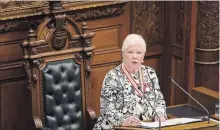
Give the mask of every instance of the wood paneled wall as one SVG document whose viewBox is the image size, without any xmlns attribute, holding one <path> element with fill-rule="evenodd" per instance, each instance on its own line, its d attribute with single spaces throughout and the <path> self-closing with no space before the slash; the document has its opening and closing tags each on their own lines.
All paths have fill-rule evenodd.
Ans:
<svg viewBox="0 0 220 130">
<path fill-rule="evenodd" d="M 170 33 L 169 38 L 170 36 L 170 44 L 168 44 L 168 49 L 167 47 L 168 55 L 168 60 L 171 61 L 171 66 L 169 66 L 171 70 L 170 75 L 177 83 L 187 91 L 189 92 L 188 85 L 188 74 L 189 74 L 188 70 L 189 66 L 188 65 L 189 54 L 190 42 L 189 44 L 190 39 L 191 11 L 192 7 L 191 6 L 191 2 L 182 1 L 180 2 L 168 2 L 169 5 L 165 7 L 169 7 L 171 12 L 172 12 L 172 16 L 167 15 L 170 17 L 169 21 L 168 21 L 171 25 L 169 28 Z M 187 95 L 182 92 L 179 88 L 172 83 L 170 83 L 171 88 L 170 95 L 170 105 L 178 104 L 182 103 L 186 103 L 188 102 L 187 98 L 188 99 Z M 169 80 L 167 81 L 165 76 L 165 83 L 170 82 Z M 165 10 L 169 12 L 169 9 Z M 174 18 L 172 17 L 175 16 Z"/>
<path fill-rule="evenodd" d="M 192 89 L 202 86 L 209 89 L 219 93 L 219 43 L 217 42 L 219 38 L 218 31 L 219 33 L 219 9 L 219 2 L 198 2 L 180 1 L 178 2 L 164 2 L 164 26 L 164 34 L 164 38 L 165 44 L 163 49 L 163 53 L 162 76 L 162 81 L 161 86 L 168 88 L 164 91 L 166 102 L 170 105 L 178 104 L 182 103 L 186 103 L 190 101 L 188 97 L 183 92 L 167 79 L 169 75 L 182 87 L 191 94 Z"/>
<path fill-rule="evenodd" d="M 177 88 L 176 89 L 167 77 L 172 76 L 184 89 L 188 89 L 187 83 L 188 69 L 188 59 L 189 39 L 190 31 L 189 33 L 191 13 L 190 15 L 191 7 L 191 2 L 161 2 L 153 1 L 155 2 L 143 1 L 138 2 L 132 2 L 132 12 L 131 16 L 132 26 L 132 32 L 140 34 L 144 37 L 147 43 L 147 50 L 144 64 L 152 67 L 156 70 L 159 80 L 162 92 L 163 92 L 167 105 L 182 103 L 186 103 L 188 101 L 186 95 Z"/>
<path fill-rule="evenodd" d="M 31 111 L 31 98 L 30 100 L 31 95 L 30 91 L 27 89 L 26 84 L 27 84 L 25 79 L 26 75 L 23 66 L 23 61 L 22 63 L 23 56 L 22 49 L 19 45 L 26 36 L 25 31 L 15 31 L 13 32 L 6 32 L 1 34 L 0 37 L 0 98 L 1 96 L 0 102 L 1 106 L 0 108 L 1 122 L 0 126 L 1 130 L 10 130 L 17 129 L 19 128 L 20 130 L 25 129 L 31 129 L 32 120 Z M 3 26 L 1 22 L 1 27 L 5 27 L 7 25 Z"/>
<path fill-rule="evenodd" d="M 95 110 L 98 115 L 100 114 L 100 95 L 102 86 L 102 82 L 107 72 L 111 69 L 117 66 L 121 61 L 121 49 L 122 43 L 125 37 L 129 34 L 130 30 L 130 3 L 128 3 L 124 6 L 124 10 L 122 14 L 118 16 L 114 17 L 100 19 L 96 20 L 88 21 L 88 26 L 90 27 L 90 31 L 92 31 L 96 33 L 96 35 L 93 39 L 93 44 L 96 48 L 94 52 L 94 55 L 92 65 L 92 82 L 90 95 L 91 95 L 90 101 L 91 105 Z"/>
<path fill-rule="evenodd" d="M 148 46 L 144 64 L 151 66 L 155 69 L 158 75 L 162 91 L 164 95 L 167 105 L 172 105 L 190 102 L 186 94 L 185 94 L 171 82 L 168 78 L 170 76 L 181 86 L 191 94 L 192 89 L 198 87 L 203 86 L 216 92 L 219 92 L 219 46 L 218 42 L 219 36 L 218 37 L 219 27 L 217 26 L 219 23 L 219 9 L 218 11 L 219 3 L 217 2 L 195 2 L 183 1 L 161 2 L 139 1 L 137 2 L 132 2 L 131 13 L 131 25 L 132 33 L 137 33 L 142 35 L 145 39 Z"/>
</svg>

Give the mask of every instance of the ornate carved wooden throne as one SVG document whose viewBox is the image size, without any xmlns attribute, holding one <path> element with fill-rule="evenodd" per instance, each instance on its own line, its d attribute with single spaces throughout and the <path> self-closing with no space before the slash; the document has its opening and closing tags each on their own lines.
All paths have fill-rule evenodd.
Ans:
<svg viewBox="0 0 220 130">
<path fill-rule="evenodd" d="M 74 20 L 62 12 L 62 8 L 59 2 L 52 2 L 52 17 L 46 17 L 44 21 L 39 25 L 36 32 L 32 29 L 29 30 L 28 35 L 28 39 L 25 40 L 22 45 L 24 52 L 25 67 L 29 84 L 29 88 L 32 94 L 32 112 L 34 121 L 36 128 L 56 130 L 87 130 L 92 128 L 89 118 L 95 116 L 90 116 L 87 112 L 86 97 L 86 91 L 90 85 L 90 61 L 92 54 L 94 48 L 91 43 L 91 39 L 94 37 L 94 33 L 88 32 L 85 21 L 82 25 L 81 30 L 77 25 Z M 91 108 L 89 113 L 92 113 Z"/>
</svg>

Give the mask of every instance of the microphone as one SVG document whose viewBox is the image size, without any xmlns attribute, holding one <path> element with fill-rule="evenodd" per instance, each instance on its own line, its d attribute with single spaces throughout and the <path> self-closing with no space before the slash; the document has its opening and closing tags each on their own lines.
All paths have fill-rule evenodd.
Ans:
<svg viewBox="0 0 220 130">
<path fill-rule="evenodd" d="M 146 99 L 146 100 L 152 109 L 155 114 L 158 118 L 159 120 L 159 130 L 161 130 L 161 121 L 159 116 L 153 107 L 150 102 L 145 96 L 141 89 L 139 89 L 142 94 L 144 99 Z"/>
<path fill-rule="evenodd" d="M 186 94 L 192 99 L 205 110 L 208 116 L 208 123 L 210 123 L 210 115 L 207 109 L 200 103 L 198 102 L 200 101 L 198 101 L 187 92 L 179 85 L 175 82 L 171 76 L 169 77 L 168 78 L 177 86 Z"/>
</svg>

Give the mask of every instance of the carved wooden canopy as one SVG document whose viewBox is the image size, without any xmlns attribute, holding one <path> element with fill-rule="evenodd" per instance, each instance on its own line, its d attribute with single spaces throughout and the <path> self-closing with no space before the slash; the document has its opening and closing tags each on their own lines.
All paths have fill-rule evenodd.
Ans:
<svg viewBox="0 0 220 130">
<path fill-rule="evenodd" d="M 50 6 L 51 2 L 45 1 L 7 1 L 5 2 L 1 1 L 0 4 L 0 20 L 6 20 L 18 18 L 41 15 L 48 14 L 50 13 Z M 62 1 L 60 6 L 63 6 L 62 11 L 68 12 L 69 11 L 79 10 L 91 8 L 100 7 L 111 5 L 120 4 L 120 3 L 124 3 L 126 2 L 118 1 L 105 1 L 107 2 L 101 1 L 78 1 L 74 2 L 70 1 Z M 111 11 L 116 11 L 119 13 L 121 12 L 119 7 L 117 10 L 115 7 L 115 9 Z M 79 16 L 77 17 L 83 17 L 79 15 L 81 14 L 74 14 Z"/>
<path fill-rule="evenodd" d="M 0 33 L 8 32 L 13 31 L 17 31 L 26 30 L 32 27 L 33 28 L 37 28 L 39 24 L 43 22 L 44 18 L 48 16 L 52 13 L 56 13 L 58 11 L 53 9 L 59 8 L 59 12 L 63 12 L 77 22 L 81 22 L 84 21 L 97 19 L 105 17 L 109 17 L 116 16 L 122 14 L 124 10 L 124 6 L 126 2 L 118 1 L 108 1 L 104 2 L 100 1 L 76 1 L 78 2 L 64 1 L 60 2 L 60 6 L 56 1 L 10 1 L 6 2 L 0 2 Z M 53 4 L 54 8 L 51 8 Z"/>
</svg>

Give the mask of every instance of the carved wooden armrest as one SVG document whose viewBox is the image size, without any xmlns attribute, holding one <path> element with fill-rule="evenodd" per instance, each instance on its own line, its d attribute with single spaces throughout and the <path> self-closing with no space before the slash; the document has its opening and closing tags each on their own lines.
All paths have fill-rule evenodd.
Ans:
<svg viewBox="0 0 220 130">
<path fill-rule="evenodd" d="M 96 119 L 97 117 L 97 116 L 93 108 L 89 106 L 87 106 L 87 110 L 89 115 L 92 119 Z"/>
<path fill-rule="evenodd" d="M 93 107 L 87 106 L 86 108 L 87 122 L 87 129 L 90 130 L 92 129 L 97 121 L 97 117 L 95 111 L 91 108 Z"/>
<path fill-rule="evenodd" d="M 52 130 L 48 128 L 43 126 L 41 119 L 39 117 L 35 116 L 34 119 L 34 123 L 36 128 L 42 130 Z"/>
<path fill-rule="evenodd" d="M 34 119 L 34 123 L 36 128 L 42 128 L 43 126 L 41 119 L 38 117 L 37 116 L 33 117 Z"/>
</svg>

